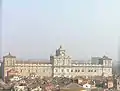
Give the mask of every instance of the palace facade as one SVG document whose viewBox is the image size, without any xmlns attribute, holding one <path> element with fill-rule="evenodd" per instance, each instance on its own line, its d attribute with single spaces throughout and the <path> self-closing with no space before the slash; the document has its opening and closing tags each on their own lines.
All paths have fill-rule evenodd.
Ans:
<svg viewBox="0 0 120 91">
<path fill-rule="evenodd" d="M 56 51 L 55 55 L 51 56 L 50 57 L 50 61 L 48 62 L 42 61 L 44 62 L 37 60 L 29 61 L 23 61 L 17 60 L 16 56 L 12 56 L 10 53 L 6 56 L 3 57 L 3 62 L 2 66 L 3 70 L 3 78 L 10 76 L 12 74 L 23 76 L 28 76 L 32 73 L 34 73 L 38 76 L 45 77 L 43 76 L 52 77 L 57 77 L 55 76 L 62 77 L 60 76 L 68 77 L 85 76 L 91 77 L 92 76 L 106 76 L 104 77 L 112 76 L 112 59 L 108 58 L 107 56 L 103 56 L 103 57 L 98 59 L 97 62 L 97 63 L 91 61 L 90 63 L 81 63 L 77 62 L 77 63 L 72 60 L 70 56 L 68 56 L 65 50 L 64 50 L 61 45 L 60 48 L 56 50 Z"/>
</svg>

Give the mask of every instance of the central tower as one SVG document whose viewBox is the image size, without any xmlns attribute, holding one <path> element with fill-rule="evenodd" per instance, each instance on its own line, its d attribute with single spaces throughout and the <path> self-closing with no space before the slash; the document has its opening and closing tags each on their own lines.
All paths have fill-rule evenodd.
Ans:
<svg viewBox="0 0 120 91">
<path fill-rule="evenodd" d="M 65 56 L 65 51 L 62 47 L 61 44 L 58 50 L 56 50 L 56 56 Z"/>
<path fill-rule="evenodd" d="M 69 77 L 70 76 L 71 68 L 71 63 L 72 65 L 70 56 L 67 55 L 65 49 L 61 48 L 63 47 L 61 46 L 56 50 L 56 54 L 55 55 L 50 57 L 50 61 L 52 62 L 53 68 L 53 76 L 55 77 L 56 76 L 61 77 L 62 76 Z"/>
</svg>

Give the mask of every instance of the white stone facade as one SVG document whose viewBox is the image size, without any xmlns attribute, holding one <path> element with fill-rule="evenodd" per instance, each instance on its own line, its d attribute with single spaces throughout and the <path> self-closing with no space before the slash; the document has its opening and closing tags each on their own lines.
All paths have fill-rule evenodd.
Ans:
<svg viewBox="0 0 120 91">
<path fill-rule="evenodd" d="M 105 56 L 102 58 L 100 60 L 99 64 L 85 63 L 73 63 L 73 61 L 70 56 L 67 55 L 65 50 L 64 50 L 61 45 L 60 47 L 57 51 L 56 49 L 56 54 L 54 56 L 50 56 L 50 62 L 44 63 L 46 62 L 42 63 L 38 61 L 36 63 L 35 61 L 31 62 L 21 61 L 17 61 L 16 57 L 11 55 L 11 54 L 8 55 L 3 57 L 3 78 L 7 76 L 8 75 L 7 72 L 8 71 L 11 69 L 13 69 L 17 71 L 18 71 L 19 75 L 26 76 L 30 75 L 31 73 L 35 73 L 37 75 L 42 77 L 46 76 L 49 77 L 53 76 L 54 77 L 58 76 L 59 77 L 63 76 L 68 77 L 85 76 L 104 76 L 109 77 L 107 76 L 112 76 L 112 59 L 109 58 Z"/>
<path fill-rule="evenodd" d="M 56 54 L 55 56 L 51 56 L 51 61 L 53 68 L 53 76 L 57 76 L 61 77 L 62 76 L 69 77 L 84 76 L 104 76 L 109 77 L 107 76 L 112 76 L 112 59 L 109 58 L 105 56 L 104 55 L 102 59 L 101 57 L 99 64 L 85 63 L 73 63 L 71 57 L 67 55 L 64 49 L 63 50 L 61 46 L 57 51 L 56 49 Z"/>
</svg>

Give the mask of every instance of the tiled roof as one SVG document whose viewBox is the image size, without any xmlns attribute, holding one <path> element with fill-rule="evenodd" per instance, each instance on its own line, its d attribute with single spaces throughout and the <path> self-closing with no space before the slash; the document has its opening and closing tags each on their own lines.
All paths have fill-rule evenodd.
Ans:
<svg viewBox="0 0 120 91">
<path fill-rule="evenodd" d="M 61 88 L 61 90 L 59 91 L 86 91 L 85 88 L 81 87 L 77 88 Z"/>
<path fill-rule="evenodd" d="M 72 83 L 68 84 L 65 88 L 73 88 L 82 87 L 76 83 Z"/>
<path fill-rule="evenodd" d="M 27 61 L 16 61 L 16 63 L 20 64 L 18 63 L 23 64 L 21 63 L 27 64 L 31 64 L 29 63 L 34 64 L 49 64 L 51 63 L 45 60 L 37 60 L 39 61 L 33 60 L 29 60 Z"/>
<path fill-rule="evenodd" d="M 13 72 L 17 73 L 19 72 L 13 69 L 11 69 L 8 71 L 6 72 Z"/>
</svg>

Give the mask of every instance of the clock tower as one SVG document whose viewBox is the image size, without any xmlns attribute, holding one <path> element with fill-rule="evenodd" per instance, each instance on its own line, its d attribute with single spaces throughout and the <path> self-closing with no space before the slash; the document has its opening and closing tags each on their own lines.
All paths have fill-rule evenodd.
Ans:
<svg viewBox="0 0 120 91">
<path fill-rule="evenodd" d="M 66 54 L 66 52 L 62 47 L 61 45 L 56 51 L 56 52 L 55 56 L 52 56 L 51 59 L 53 61 L 51 61 L 54 66 L 53 73 L 54 76 L 70 76 L 71 62 L 71 57 Z"/>
<path fill-rule="evenodd" d="M 65 51 L 62 47 L 61 45 L 60 47 L 57 51 L 56 49 L 56 56 L 65 56 Z"/>
</svg>

